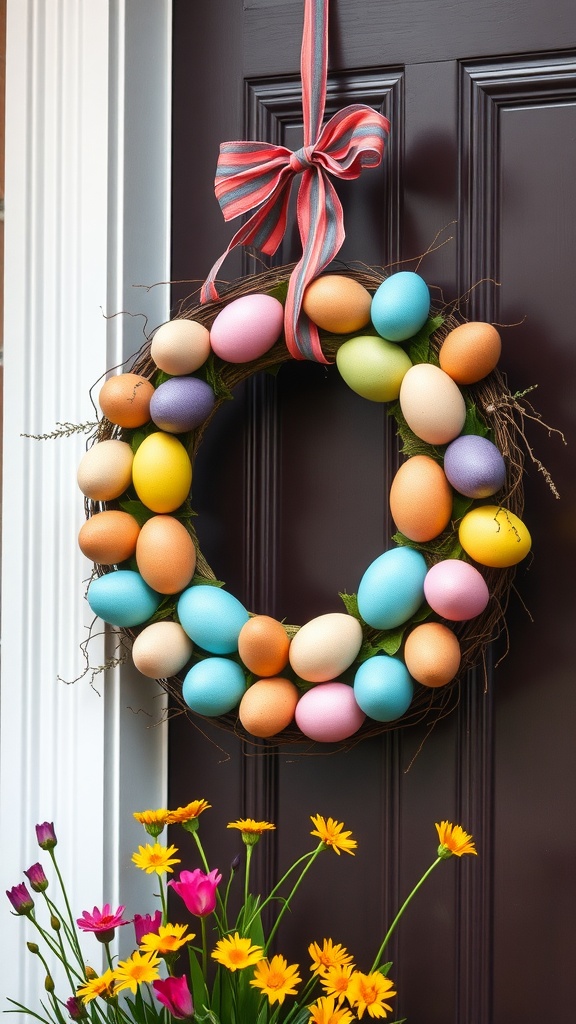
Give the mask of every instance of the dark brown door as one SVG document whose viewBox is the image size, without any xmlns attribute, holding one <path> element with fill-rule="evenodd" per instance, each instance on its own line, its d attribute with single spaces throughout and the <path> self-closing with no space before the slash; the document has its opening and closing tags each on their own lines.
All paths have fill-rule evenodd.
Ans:
<svg viewBox="0 0 576 1024">
<path fill-rule="evenodd" d="M 306 847 L 311 814 L 333 815 L 352 829 L 360 844 L 356 858 L 324 857 L 321 880 L 311 879 L 284 931 L 282 950 L 305 965 L 308 942 L 328 936 L 347 945 L 367 970 L 385 926 L 436 850 L 434 820 L 458 820 L 475 835 L 479 856 L 443 865 L 410 908 L 390 952 L 399 992 L 397 1012 L 416 1024 L 570 1024 L 575 1014 L 571 978 L 576 910 L 576 678 L 574 664 L 576 501 L 573 452 L 576 373 L 574 265 L 576 261 L 576 11 L 572 0 L 490 0 L 430 1 L 332 0 L 328 114 L 349 102 L 365 102 L 385 112 L 393 125 L 383 168 L 339 189 L 346 211 L 347 238 L 341 258 L 383 266 L 416 259 L 437 239 L 446 243 L 422 259 L 419 272 L 447 298 L 461 297 L 464 316 L 504 324 L 502 366 L 515 392 L 539 385 L 532 399 L 545 420 L 564 432 L 569 445 L 527 419 L 527 442 L 553 475 L 562 499 L 556 500 L 537 464 L 527 459 L 525 520 L 534 537 L 534 556 L 519 570 L 508 613 L 508 638 L 495 646 L 486 679 L 479 669 L 461 684 L 459 708 L 432 728 L 416 726 L 364 741 L 348 752 L 259 754 L 227 733 L 174 718 L 170 744 L 170 805 L 204 796 L 213 806 L 202 827 L 215 864 L 225 868 L 238 847 L 222 825 L 242 815 L 277 821 L 279 831 L 265 841 L 271 861 L 260 864 L 259 884 Z M 202 545 L 216 572 L 250 608 L 297 622 L 339 607 L 338 590 L 354 591 L 365 566 L 389 544 L 388 490 L 395 457 L 385 411 L 348 393 L 332 369 L 294 363 L 274 378 L 253 381 L 216 418 L 199 454 L 194 489 Z M 300 146 L 299 54 L 303 4 L 298 0 L 174 0 L 174 281 L 174 306 L 197 286 L 230 239 L 211 189 L 220 141 L 245 137 Z M 258 268 L 234 255 L 223 270 L 231 278 Z M 279 261 L 299 257 L 294 232 L 289 231 Z"/>
</svg>

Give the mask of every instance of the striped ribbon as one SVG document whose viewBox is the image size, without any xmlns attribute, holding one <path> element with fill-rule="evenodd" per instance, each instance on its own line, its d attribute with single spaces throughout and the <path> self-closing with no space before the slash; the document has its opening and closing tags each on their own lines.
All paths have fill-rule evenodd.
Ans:
<svg viewBox="0 0 576 1024">
<path fill-rule="evenodd" d="M 328 51 L 328 0 L 305 0 L 301 63 L 304 146 L 297 151 L 265 143 L 236 141 L 221 144 L 215 182 L 215 193 L 226 221 L 256 210 L 235 234 L 226 250 L 213 266 L 201 290 L 201 303 L 218 298 L 215 282 L 217 273 L 229 252 L 238 245 L 251 245 L 268 255 L 275 253 L 285 233 L 291 187 L 294 177 L 302 174 L 297 197 L 297 219 L 304 254 L 290 276 L 285 310 L 285 341 L 292 357 L 327 362 L 322 352 L 317 328 L 301 311 L 303 294 L 308 284 L 330 263 L 342 246 L 345 236 L 342 206 L 328 175 L 343 179 L 356 179 L 364 167 L 377 167 L 382 159 L 390 122 L 374 109 L 363 104 L 354 104 L 341 109 L 322 127 L 325 106 Z"/>
</svg>

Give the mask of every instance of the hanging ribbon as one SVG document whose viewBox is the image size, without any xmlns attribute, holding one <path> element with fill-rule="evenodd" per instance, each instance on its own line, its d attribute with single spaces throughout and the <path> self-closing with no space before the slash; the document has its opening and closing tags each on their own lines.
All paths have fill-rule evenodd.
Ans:
<svg viewBox="0 0 576 1024">
<path fill-rule="evenodd" d="M 302 257 L 291 274 L 285 308 L 285 334 L 287 347 L 294 358 L 328 362 L 322 353 L 317 327 L 300 311 L 306 286 L 337 256 L 345 237 L 342 206 L 328 175 L 343 179 L 356 179 L 364 167 L 377 167 L 382 159 L 389 121 L 375 110 L 363 104 L 353 104 L 339 111 L 322 127 L 326 97 L 328 45 L 328 0 L 305 0 L 301 63 L 304 146 L 297 151 L 261 142 L 228 142 L 221 144 L 215 182 L 215 193 L 226 221 L 256 210 L 234 236 L 227 249 L 214 265 L 201 290 L 201 303 L 218 298 L 215 282 L 216 276 L 227 254 L 238 245 L 252 245 L 269 256 L 275 253 L 285 233 L 291 185 L 296 174 L 302 175 L 297 198 L 297 219 L 303 251 Z"/>
</svg>

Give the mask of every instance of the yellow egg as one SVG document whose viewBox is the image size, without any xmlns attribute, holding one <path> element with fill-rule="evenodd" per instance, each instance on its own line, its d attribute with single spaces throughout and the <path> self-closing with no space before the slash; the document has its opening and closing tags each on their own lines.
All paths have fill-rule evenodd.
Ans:
<svg viewBox="0 0 576 1024">
<path fill-rule="evenodd" d="M 496 367 L 501 353 L 501 339 L 498 331 L 491 324 L 482 322 L 469 322 L 460 325 L 449 333 L 442 344 L 439 354 L 440 367 L 456 382 L 464 385 L 474 383 L 484 378 Z"/>
<path fill-rule="evenodd" d="M 415 455 L 401 465 L 392 482 L 389 499 L 391 513 L 398 530 L 411 540 L 418 542 L 426 542 L 438 536 L 447 526 L 451 518 L 452 506 L 452 490 L 441 466 L 427 455 Z"/>
<path fill-rule="evenodd" d="M 404 661 L 411 676 L 423 685 L 436 688 L 446 685 L 457 675 L 461 658 L 459 641 L 453 632 L 445 625 L 435 622 L 427 622 L 416 626 L 407 637 L 404 650 Z"/>
<path fill-rule="evenodd" d="M 161 594 L 176 594 L 183 590 L 193 578 L 196 562 L 196 550 L 192 537 L 182 522 L 170 515 L 159 515 L 153 517 L 144 524 L 140 532 L 136 546 L 136 560 L 140 574 L 152 589 Z"/>
<path fill-rule="evenodd" d="M 283 626 L 278 620 L 266 615 L 255 615 L 248 620 L 241 629 L 238 639 L 238 651 L 241 659 L 250 672 L 258 676 L 268 677 L 276 676 L 284 669 L 288 662 L 290 640 Z"/>
<path fill-rule="evenodd" d="M 464 516 L 459 527 L 459 540 L 465 552 L 477 562 L 483 565 L 499 568 L 511 567 L 519 562 L 529 553 L 531 546 L 531 536 L 523 522 L 514 514 L 501 506 L 493 505 L 484 505 L 473 509 Z"/>
<path fill-rule="evenodd" d="M 139 672 L 147 677 L 157 679 L 171 678 L 181 671 L 189 660 L 193 651 L 193 643 L 178 622 L 166 620 L 149 624 L 135 638 L 132 649 L 132 659 Z"/>
<path fill-rule="evenodd" d="M 297 687 L 289 679 L 278 677 L 260 679 L 247 689 L 241 700 L 238 711 L 240 721 L 247 732 L 254 736 L 265 738 L 276 735 L 288 726 L 293 720 L 299 694 Z"/>
<path fill-rule="evenodd" d="M 189 494 L 192 478 L 192 467 L 187 451 L 179 440 L 171 434 L 159 431 L 148 435 L 138 448 L 134 457 L 132 473 L 133 483 L 139 498 L 151 510 L 158 513 L 167 513 L 176 510 L 184 501 Z"/>
<path fill-rule="evenodd" d="M 126 491 L 132 481 L 133 451 L 127 442 L 114 439 L 97 442 L 88 450 L 80 462 L 77 473 L 77 483 L 85 496 L 95 501 L 108 501 L 118 497 Z"/>
<path fill-rule="evenodd" d="M 130 558 L 135 552 L 140 528 L 134 517 L 126 512 L 118 510 L 105 510 L 90 517 L 82 526 L 79 532 L 78 540 L 79 546 L 84 555 L 94 562 L 105 565 L 118 564 Z"/>
<path fill-rule="evenodd" d="M 107 380 L 101 388 L 98 401 L 104 416 L 112 423 L 127 428 L 133 428 L 146 424 L 150 419 L 150 400 L 154 393 L 154 388 L 150 381 L 140 375 L 132 373 L 125 373 L 115 375 Z"/>
<path fill-rule="evenodd" d="M 404 376 L 400 388 L 399 399 L 402 412 L 410 429 L 421 439 L 432 445 L 446 444 L 460 434 L 465 421 L 466 409 L 463 396 L 455 382 L 445 372 L 435 365 L 427 363 L 420 363 L 411 367 Z"/>
<path fill-rule="evenodd" d="M 353 333 L 365 327 L 370 322 L 371 295 L 359 282 L 338 274 L 326 274 L 315 279 L 305 290 L 302 303 L 303 310 L 316 325 L 329 332 L 340 334 Z"/>
<path fill-rule="evenodd" d="M 190 374 L 203 365 L 210 353 L 210 336 L 207 328 L 193 320 L 176 318 L 160 326 L 155 333 L 150 346 L 150 355 L 158 367 L 165 372 L 175 376 Z"/>
</svg>

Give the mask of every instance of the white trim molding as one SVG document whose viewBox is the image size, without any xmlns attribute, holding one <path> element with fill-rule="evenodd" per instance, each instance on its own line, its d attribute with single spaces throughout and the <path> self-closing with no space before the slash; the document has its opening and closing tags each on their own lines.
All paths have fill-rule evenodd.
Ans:
<svg viewBox="0 0 576 1024">
<path fill-rule="evenodd" d="M 133 809 L 164 804 L 166 796 L 166 731 L 163 695 L 157 686 L 124 666 L 65 685 L 83 672 L 82 644 L 92 618 L 83 596 L 89 568 L 77 548 L 76 535 L 83 519 L 83 499 L 76 485 L 76 470 L 87 440 L 78 434 L 53 440 L 35 440 L 25 435 L 51 433 L 58 423 L 81 423 L 96 419 L 88 392 L 95 382 L 139 348 L 147 331 L 168 317 L 169 264 L 171 88 L 171 0 L 8 0 L 7 43 L 5 355 L 0 786 L 1 855 L 0 1010 L 9 997 L 35 1008 L 45 995 L 38 959 L 25 950 L 31 927 L 11 914 L 3 891 L 24 880 L 22 870 L 44 857 L 36 844 L 34 824 L 54 820 L 72 905 L 78 912 L 106 902 L 127 904 L 127 913 L 150 910 L 150 880 L 130 865 L 130 855 L 144 835 L 131 816 Z M 114 640 L 101 632 L 87 646 L 91 665 L 103 665 Z M 97 942 L 87 946 L 87 957 L 99 968 Z"/>
</svg>

